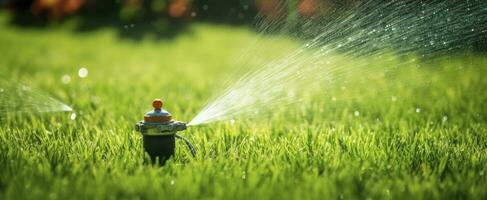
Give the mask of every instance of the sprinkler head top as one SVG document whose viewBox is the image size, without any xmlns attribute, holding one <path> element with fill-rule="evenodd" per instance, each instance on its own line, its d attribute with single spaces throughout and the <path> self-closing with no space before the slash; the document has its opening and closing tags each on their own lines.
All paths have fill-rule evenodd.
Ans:
<svg viewBox="0 0 487 200">
<path fill-rule="evenodd" d="M 155 99 L 152 104 L 155 109 L 148 112 L 144 116 L 144 120 L 140 121 L 136 124 L 136 130 L 142 133 L 142 135 L 174 135 L 178 131 L 182 131 L 187 129 L 186 123 L 178 121 L 172 120 L 172 114 L 162 108 L 163 102 L 159 99 Z"/>
<path fill-rule="evenodd" d="M 163 104 L 162 100 L 158 99 L 155 99 L 152 103 L 153 108 L 154 106 L 154 110 L 147 112 L 144 116 L 144 122 L 153 123 L 161 123 L 170 122 L 172 119 L 172 114 L 167 111 L 163 109 L 162 108 Z"/>
</svg>

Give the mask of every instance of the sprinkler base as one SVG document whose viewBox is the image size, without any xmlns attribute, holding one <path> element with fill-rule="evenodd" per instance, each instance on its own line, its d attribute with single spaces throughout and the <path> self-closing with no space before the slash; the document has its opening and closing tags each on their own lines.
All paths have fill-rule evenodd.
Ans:
<svg viewBox="0 0 487 200">
<path fill-rule="evenodd" d="M 144 149 L 149 155 L 152 163 L 154 164 L 156 163 L 160 165 L 164 165 L 167 160 L 174 155 L 175 151 L 175 135 L 143 135 L 143 145 Z"/>
</svg>

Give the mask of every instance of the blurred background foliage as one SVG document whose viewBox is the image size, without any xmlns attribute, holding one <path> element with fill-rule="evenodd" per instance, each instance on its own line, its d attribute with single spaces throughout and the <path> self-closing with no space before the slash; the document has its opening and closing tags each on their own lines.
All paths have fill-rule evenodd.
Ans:
<svg viewBox="0 0 487 200">
<path fill-rule="evenodd" d="M 259 13 L 275 20 L 280 20 L 287 12 L 292 13 L 295 11 L 290 9 L 297 9 L 300 15 L 307 16 L 313 16 L 324 15 L 330 12 L 337 7 L 349 6 L 356 4 L 359 0 L 298 0 L 294 1 L 272 0 L 111 0 L 107 1 L 85 0 L 4 0 L 0 2 L 3 7 L 15 13 L 17 17 L 22 17 L 26 20 L 36 20 L 45 22 L 52 21 L 60 21 L 74 15 L 83 16 L 87 16 L 106 17 L 114 19 L 118 19 L 124 22 L 134 22 L 147 19 L 162 18 L 168 21 L 177 22 L 188 22 L 196 20 L 208 20 L 206 21 L 240 24 L 252 22 L 257 13 Z M 295 8 L 290 4 L 296 4 Z M 281 9 L 284 7 L 288 9 Z"/>
<path fill-rule="evenodd" d="M 105 27 L 112 27 L 119 30 L 120 35 L 126 37 L 134 39 L 140 39 L 147 33 L 152 33 L 159 38 L 170 38 L 185 30 L 186 26 L 194 22 L 208 22 L 213 23 L 250 26 L 262 32 L 276 32 L 285 29 L 301 38 L 312 38 L 320 31 L 309 31 L 316 27 L 321 27 L 327 20 L 331 20 L 339 14 L 355 7 L 360 7 L 361 0 L 106 0 L 102 1 L 96 0 L 0 0 L 0 9 L 11 13 L 11 21 L 12 25 L 40 28 L 55 24 L 60 24 L 74 18 L 77 22 L 76 31 L 87 31 Z M 483 52 L 487 50 L 487 36 L 484 34 L 474 38 L 464 35 L 469 39 L 456 44 L 451 44 L 452 49 L 470 50 Z M 403 0 L 420 12 L 422 4 L 443 2 L 451 4 L 467 2 L 471 6 L 482 6 L 487 8 L 487 0 L 433 0 L 429 1 L 417 0 Z M 484 21 L 480 21 L 481 25 L 473 21 L 471 26 L 465 26 L 468 30 L 487 26 Z M 368 10 L 363 16 L 374 19 L 378 16 L 367 16 Z M 371 0 L 378 5 L 385 2 Z M 318 21 L 315 25 L 308 23 L 313 20 Z M 433 27 L 431 30 L 429 35 L 435 34 Z M 273 25 L 271 29 L 262 25 Z M 429 27 L 424 27 L 427 33 Z"/>
</svg>

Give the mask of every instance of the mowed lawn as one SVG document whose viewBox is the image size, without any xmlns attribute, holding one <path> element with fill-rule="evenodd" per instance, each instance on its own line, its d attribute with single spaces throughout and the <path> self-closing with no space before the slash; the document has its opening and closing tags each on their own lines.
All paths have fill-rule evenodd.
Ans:
<svg viewBox="0 0 487 200">
<path fill-rule="evenodd" d="M 408 62 L 408 58 L 387 59 L 386 66 L 401 66 L 391 71 L 375 67 L 360 73 L 349 73 L 341 79 L 307 95 L 302 101 L 253 116 L 236 118 L 235 124 L 226 121 L 193 127 L 182 133 L 194 143 L 199 153 L 194 160 L 182 142 L 177 142 L 177 155 L 163 167 L 149 165 L 142 150 L 140 136 L 132 127 L 150 108 L 151 100 L 159 97 L 165 99 L 165 106 L 177 120 L 190 121 L 208 101 L 219 93 L 236 72 L 248 70 L 282 55 L 283 50 L 298 46 L 300 42 L 281 36 L 260 36 L 248 28 L 206 24 L 194 24 L 174 38 L 158 39 L 149 36 L 138 40 L 120 37 L 117 31 L 107 28 L 84 32 L 74 31 L 70 23 L 47 29 L 21 28 L 8 25 L 6 15 L 0 16 L 0 78 L 12 85 L 28 85 L 73 107 L 77 115 L 76 119 L 70 120 L 71 113 L 16 113 L 14 108 L 0 114 L 0 199 L 366 199 L 487 199 L 487 55 L 463 53 Z M 380 59 L 358 58 L 341 62 L 366 62 L 365 66 L 383 66 Z M 79 68 L 87 68 L 88 74 L 84 79 L 78 76 Z M 237 61 L 245 47 L 249 47 L 244 61 Z M 256 46 L 259 53 L 251 54 Z M 10 95 L 7 90 L 0 95 Z"/>
</svg>

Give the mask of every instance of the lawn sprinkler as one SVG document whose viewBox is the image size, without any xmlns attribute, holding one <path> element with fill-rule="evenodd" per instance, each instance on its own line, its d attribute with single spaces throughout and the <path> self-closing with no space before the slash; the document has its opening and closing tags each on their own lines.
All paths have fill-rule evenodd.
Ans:
<svg viewBox="0 0 487 200">
<path fill-rule="evenodd" d="M 172 120 L 172 115 L 166 110 L 162 109 L 163 103 L 161 99 L 155 99 L 152 104 L 155 109 L 148 112 L 144 115 L 144 120 L 140 121 L 135 125 L 135 129 L 143 135 L 143 145 L 144 149 L 150 156 L 152 163 L 156 163 L 163 165 L 167 159 L 174 155 L 175 151 L 175 138 L 182 139 L 190 149 L 191 153 L 194 157 L 196 153 L 194 147 L 188 140 L 177 133 L 179 131 L 183 131 L 187 129 L 186 123 L 179 121 Z"/>
</svg>

